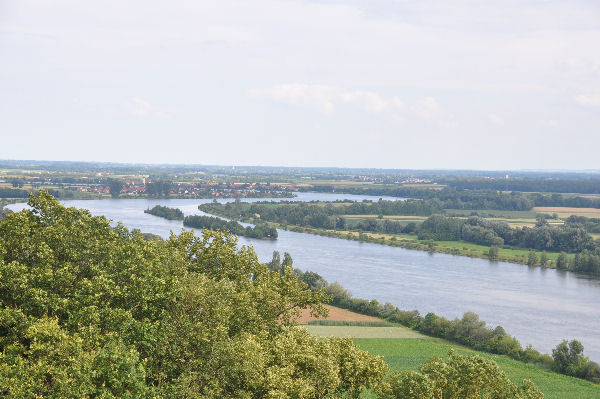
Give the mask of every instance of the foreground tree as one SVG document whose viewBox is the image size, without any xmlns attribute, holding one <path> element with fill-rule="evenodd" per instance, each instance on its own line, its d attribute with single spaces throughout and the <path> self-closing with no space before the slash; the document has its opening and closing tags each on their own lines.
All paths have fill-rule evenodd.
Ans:
<svg viewBox="0 0 600 399">
<path fill-rule="evenodd" d="M 323 290 L 310 291 L 300 283 L 289 266 L 282 272 L 274 272 L 259 262 L 252 248 L 238 249 L 235 236 L 205 230 L 200 237 L 186 232 L 166 240 L 144 240 L 143 235 L 120 226 L 112 228 L 104 217 L 94 217 L 87 211 L 64 207 L 46 192 L 29 199 L 31 209 L 8 215 L 0 224 L 0 393 L 7 398 L 45 397 L 50 398 L 318 398 L 357 397 L 362 388 L 375 386 L 388 371 L 383 360 L 359 349 L 349 339 L 318 339 L 295 327 L 293 321 L 300 309 L 310 307 L 317 315 L 326 313 L 320 303 L 326 298 Z"/>
<path fill-rule="evenodd" d="M 510 381 L 494 361 L 475 356 L 464 356 L 451 352 L 447 359 L 435 358 L 429 360 L 420 367 L 421 373 L 405 371 L 391 373 L 386 379 L 385 383 L 381 384 L 378 390 L 378 398 L 383 399 L 469 399 L 492 398 L 515 399 L 543 399 L 544 395 L 539 390 L 530 380 L 524 380 L 522 387 L 518 387 Z"/>
</svg>

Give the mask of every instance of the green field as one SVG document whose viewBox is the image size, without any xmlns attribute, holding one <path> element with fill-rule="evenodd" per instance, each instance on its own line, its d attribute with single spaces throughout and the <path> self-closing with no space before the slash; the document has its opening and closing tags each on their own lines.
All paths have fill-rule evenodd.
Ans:
<svg viewBox="0 0 600 399">
<path fill-rule="evenodd" d="M 520 211 L 498 210 L 489 209 L 477 210 L 453 209 L 445 209 L 445 213 L 449 216 L 469 216 L 475 213 L 479 216 L 486 217 L 498 218 L 513 219 L 531 219 L 535 220 L 537 213 L 534 211 Z"/>
<path fill-rule="evenodd" d="M 353 337 L 355 341 L 361 348 L 374 354 L 383 356 L 391 370 L 415 370 L 428 359 L 435 357 L 446 357 L 451 349 L 461 354 L 471 355 L 476 354 L 485 358 L 494 360 L 514 383 L 520 385 L 524 379 L 530 379 L 539 387 L 548 399 L 600 399 L 600 386 L 587 381 L 555 373 L 536 365 L 527 364 L 503 356 L 480 352 L 437 338 L 427 337 L 403 326 L 393 327 L 330 326 L 320 325 L 302 325 L 311 333 L 320 336 Z M 366 392 L 362 397 L 369 398 L 374 398 L 373 394 Z"/>
<path fill-rule="evenodd" d="M 383 356 L 391 370 L 416 370 L 426 360 L 432 357 L 446 357 L 450 349 L 462 354 L 476 354 L 496 361 L 512 381 L 520 385 L 524 379 L 531 379 L 541 390 L 547 399 L 600 399 L 600 387 L 590 382 L 555 373 L 534 365 L 526 364 L 507 357 L 478 352 L 436 338 L 416 339 L 374 339 L 356 338 L 355 342 L 363 349 L 375 354 Z M 367 394 L 362 396 L 371 398 L 375 396 Z"/>
<path fill-rule="evenodd" d="M 307 329 L 311 334 L 324 337 L 334 336 L 335 337 L 348 337 L 372 339 L 382 339 L 386 338 L 393 339 L 422 339 L 426 337 L 421 334 L 408 328 L 400 327 L 373 327 L 351 326 L 336 326 L 314 325 L 304 325 L 303 328 Z"/>
</svg>

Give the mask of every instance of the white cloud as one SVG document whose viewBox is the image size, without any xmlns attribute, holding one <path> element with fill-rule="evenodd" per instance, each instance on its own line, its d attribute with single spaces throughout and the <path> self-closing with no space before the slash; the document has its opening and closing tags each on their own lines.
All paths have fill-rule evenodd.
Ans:
<svg viewBox="0 0 600 399">
<path fill-rule="evenodd" d="M 576 96 L 574 98 L 574 101 L 583 106 L 590 107 L 600 107 L 600 94 L 580 94 Z"/>
<path fill-rule="evenodd" d="M 332 113 L 335 109 L 336 105 L 345 104 L 352 105 L 359 108 L 368 113 L 390 113 L 395 114 L 403 108 L 404 104 L 395 96 L 387 98 L 373 91 L 362 91 L 358 90 L 352 91 L 335 87 L 323 85 L 291 84 L 286 84 L 264 89 L 253 89 L 248 91 L 249 96 L 253 98 L 267 98 L 276 101 L 305 107 L 318 110 L 325 113 Z"/>
<path fill-rule="evenodd" d="M 451 127 L 456 126 L 452 116 L 445 110 L 441 106 L 435 98 L 431 97 L 426 97 L 417 101 L 411 108 L 413 112 L 418 118 L 428 122 L 434 123 L 444 127 Z"/>
<path fill-rule="evenodd" d="M 505 120 L 501 117 L 495 114 L 489 114 L 488 117 L 489 121 L 493 124 L 495 125 L 502 126 L 505 124 Z"/>
<path fill-rule="evenodd" d="M 301 106 L 318 110 L 325 113 L 331 113 L 334 109 L 334 104 L 339 95 L 339 90 L 333 87 L 320 85 L 292 84 L 286 84 L 264 89 L 253 89 L 248 91 L 249 96 L 255 98 L 268 98 L 278 102 Z"/>
<path fill-rule="evenodd" d="M 124 106 L 125 111 L 129 114 L 141 118 L 172 119 L 173 115 L 173 110 L 162 110 L 158 109 L 147 101 L 138 97 L 132 97 Z"/>
<path fill-rule="evenodd" d="M 399 100 L 399 98 L 395 96 L 388 98 L 384 98 L 375 92 L 365 91 L 355 91 L 343 93 L 342 98 L 344 102 L 356 105 L 368 112 L 372 113 L 391 112 L 401 110 L 404 106 L 403 102 Z"/>
</svg>

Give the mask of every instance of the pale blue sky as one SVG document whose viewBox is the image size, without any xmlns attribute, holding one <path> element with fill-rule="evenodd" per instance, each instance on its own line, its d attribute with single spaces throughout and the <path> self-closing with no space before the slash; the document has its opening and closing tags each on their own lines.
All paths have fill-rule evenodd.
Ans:
<svg viewBox="0 0 600 399">
<path fill-rule="evenodd" d="M 0 0 L 0 159 L 37 159 L 167 163 L 408 168 L 541 169 L 597 169 L 600 144 L 600 2 L 596 1 L 336 1 L 162 1 Z"/>
</svg>

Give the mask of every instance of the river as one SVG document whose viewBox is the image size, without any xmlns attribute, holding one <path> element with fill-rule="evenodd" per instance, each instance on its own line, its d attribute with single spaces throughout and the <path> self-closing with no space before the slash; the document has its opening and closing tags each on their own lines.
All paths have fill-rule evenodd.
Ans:
<svg viewBox="0 0 600 399">
<path fill-rule="evenodd" d="M 381 245 L 279 230 L 279 239 L 274 241 L 240 238 L 239 245 L 252 245 L 262 262 L 270 260 L 274 250 L 291 253 L 296 268 L 317 272 L 330 282 L 337 281 L 352 292 L 355 297 L 370 299 L 374 298 L 381 302 L 389 302 L 405 310 L 418 309 L 423 315 L 430 311 L 448 318 L 460 317 L 465 311 L 474 311 L 491 326 L 501 325 L 524 345 L 531 344 L 536 349 L 549 353 L 563 339 L 579 339 L 585 347 L 585 354 L 595 361 L 600 361 L 600 309 L 598 300 L 600 296 L 600 280 L 587 278 L 572 273 L 543 268 L 442 254 L 430 254 L 426 252 Z M 183 227 L 181 221 L 171 221 L 143 213 L 144 210 L 158 204 L 181 209 L 187 215 L 201 213 L 196 206 L 213 200 L 165 199 L 114 199 L 106 200 L 65 201 L 65 205 L 89 209 L 94 215 L 101 215 L 132 228 L 166 237 L 173 231 L 179 233 Z M 367 199 L 376 200 L 380 197 L 317 193 L 300 193 L 294 200 L 302 201 L 348 199 L 358 200 Z M 15 211 L 22 209 L 25 204 L 12 204 L 7 207 Z M 257 201 L 265 199 L 244 199 L 244 201 Z M 220 202 L 232 201 L 223 198 Z"/>
</svg>

